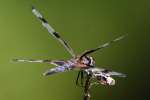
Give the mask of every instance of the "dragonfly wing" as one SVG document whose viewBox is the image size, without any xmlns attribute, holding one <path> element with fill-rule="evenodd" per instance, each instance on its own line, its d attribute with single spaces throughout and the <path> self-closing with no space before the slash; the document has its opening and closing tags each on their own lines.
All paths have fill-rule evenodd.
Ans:
<svg viewBox="0 0 150 100">
<path fill-rule="evenodd" d="M 58 32 L 57 32 L 50 26 L 48 22 L 37 9 L 34 8 L 36 7 L 32 7 L 32 12 L 41 22 L 44 28 L 46 28 L 50 34 L 58 40 L 65 48 L 74 58 L 75 56 L 75 54 L 73 50 L 64 39 L 62 39 Z"/>
<path fill-rule="evenodd" d="M 89 54 L 101 49 L 105 48 L 118 41 L 123 39 L 123 38 L 127 36 L 128 35 L 123 35 L 119 37 L 114 39 L 114 40 L 111 41 L 99 46 L 96 48 L 89 50 L 85 51 L 81 56 L 81 58 Z"/>
<path fill-rule="evenodd" d="M 66 64 L 66 62 L 62 60 L 48 60 L 44 59 L 46 60 L 38 59 L 14 59 L 11 61 L 16 62 L 23 62 L 36 63 L 47 63 L 52 64 L 56 66 L 62 66 Z"/>
<path fill-rule="evenodd" d="M 123 77 L 127 77 L 125 76 L 127 75 L 119 72 L 111 71 L 107 73 L 111 76 Z"/>
<path fill-rule="evenodd" d="M 62 66 L 66 64 L 66 62 L 62 60 L 55 60 L 50 63 L 57 66 Z"/>
<path fill-rule="evenodd" d="M 52 68 L 43 73 L 44 76 L 47 76 L 52 75 L 58 73 L 69 71 L 74 69 L 73 68 L 69 68 L 65 66 L 57 66 L 59 67 Z"/>
<path fill-rule="evenodd" d="M 122 77 L 126 77 L 126 75 L 122 73 L 110 70 L 109 69 L 101 68 L 93 67 L 95 68 L 90 68 L 85 70 L 89 75 L 90 73 L 96 76 L 98 76 L 104 74 L 108 75 L 109 76 L 115 76 Z"/>
<path fill-rule="evenodd" d="M 106 74 L 110 76 L 115 76 L 122 77 L 126 77 L 126 75 L 122 73 L 111 70 L 102 68 L 99 68 L 99 71 Z"/>
<path fill-rule="evenodd" d="M 51 63 L 52 60 L 46 60 L 34 59 L 14 59 L 11 61 L 16 62 L 28 62 L 41 63 Z"/>
</svg>

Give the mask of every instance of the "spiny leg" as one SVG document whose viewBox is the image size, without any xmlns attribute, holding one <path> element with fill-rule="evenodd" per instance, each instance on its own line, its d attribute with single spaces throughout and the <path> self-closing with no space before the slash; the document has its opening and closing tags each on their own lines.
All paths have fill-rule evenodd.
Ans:
<svg viewBox="0 0 150 100">
<path fill-rule="evenodd" d="M 36 7 L 32 7 L 32 12 L 41 22 L 44 28 L 46 28 L 50 34 L 58 40 L 65 48 L 74 58 L 75 56 L 75 54 L 73 50 L 64 39 L 62 39 L 58 32 L 57 32 L 50 26 L 48 22 L 37 9 L 34 8 Z"/>
<path fill-rule="evenodd" d="M 84 85 L 84 71 L 82 70 L 81 69 L 78 73 L 76 80 L 76 85 L 79 86 L 83 87 Z M 80 85 L 79 82 L 79 78 L 80 80 Z"/>
<path fill-rule="evenodd" d="M 101 49 L 105 48 L 118 41 L 123 39 L 123 38 L 127 36 L 127 34 L 122 36 L 121 36 L 111 41 L 99 46 L 96 48 L 89 50 L 88 50 L 82 54 L 80 58 L 81 58 L 89 54 Z"/>
<path fill-rule="evenodd" d="M 79 71 L 76 79 L 76 85 L 79 86 L 79 81 L 78 83 L 79 80 L 79 76 L 80 78 L 81 71 Z"/>
<path fill-rule="evenodd" d="M 84 82 L 84 72 L 85 71 L 81 70 L 81 86 L 83 86 Z"/>
</svg>

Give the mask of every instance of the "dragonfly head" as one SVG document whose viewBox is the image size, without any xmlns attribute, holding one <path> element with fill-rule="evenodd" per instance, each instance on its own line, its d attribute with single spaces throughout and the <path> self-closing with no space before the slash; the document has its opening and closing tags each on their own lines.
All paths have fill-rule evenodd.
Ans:
<svg viewBox="0 0 150 100">
<path fill-rule="evenodd" d="M 82 56 L 81 62 L 85 65 L 92 67 L 94 67 L 95 63 L 95 60 L 90 56 L 84 56 L 83 58 Z"/>
</svg>

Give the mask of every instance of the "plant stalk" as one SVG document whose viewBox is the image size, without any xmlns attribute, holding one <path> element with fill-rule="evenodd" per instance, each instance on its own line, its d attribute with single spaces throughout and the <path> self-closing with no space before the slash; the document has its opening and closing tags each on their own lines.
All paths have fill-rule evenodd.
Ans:
<svg viewBox="0 0 150 100">
<path fill-rule="evenodd" d="M 91 75 L 87 75 L 87 77 L 84 88 L 84 96 L 83 100 L 90 100 L 91 96 L 90 92 L 91 84 Z"/>
</svg>

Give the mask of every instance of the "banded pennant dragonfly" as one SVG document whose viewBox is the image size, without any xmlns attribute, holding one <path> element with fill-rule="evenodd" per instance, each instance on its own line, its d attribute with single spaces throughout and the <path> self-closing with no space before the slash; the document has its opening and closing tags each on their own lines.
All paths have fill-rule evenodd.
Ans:
<svg viewBox="0 0 150 100">
<path fill-rule="evenodd" d="M 82 86 L 83 86 L 84 82 L 84 74 L 88 75 L 92 75 L 92 78 L 96 80 L 99 83 L 105 85 L 115 85 L 115 81 L 111 76 L 125 77 L 127 75 L 120 73 L 114 71 L 101 68 L 96 67 L 95 62 L 95 60 L 90 56 L 88 55 L 94 52 L 105 48 L 109 46 L 109 45 L 114 43 L 124 38 L 126 35 L 121 36 L 111 41 L 97 47 L 93 49 L 87 50 L 81 54 L 77 55 L 75 54 L 73 50 L 67 42 L 61 37 L 59 33 L 54 30 L 49 24 L 48 22 L 38 10 L 34 7 L 32 7 L 32 12 L 37 18 L 41 23 L 44 28 L 47 29 L 48 33 L 51 35 L 63 45 L 65 49 L 69 52 L 72 57 L 71 59 L 64 61 L 66 60 L 52 60 L 46 59 L 48 60 L 43 60 L 25 59 L 13 59 L 13 61 L 18 62 L 29 62 L 42 63 L 46 63 L 54 65 L 55 67 L 48 70 L 43 73 L 44 76 L 49 76 L 54 74 L 68 71 L 77 69 L 79 70 L 78 75 L 76 80 L 76 84 Z M 79 84 L 79 80 L 80 78 L 80 82 Z"/>
</svg>

